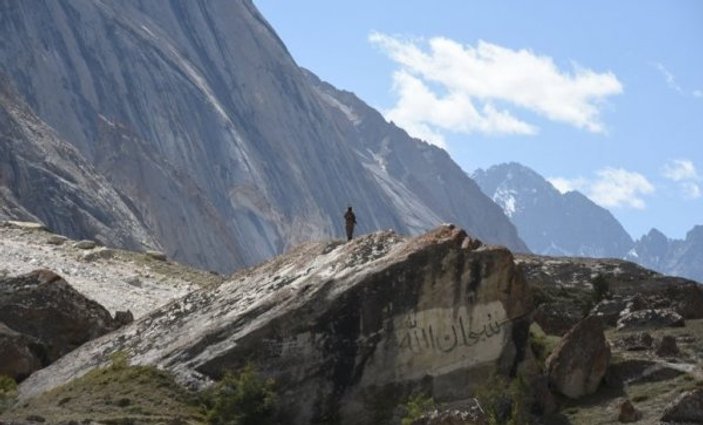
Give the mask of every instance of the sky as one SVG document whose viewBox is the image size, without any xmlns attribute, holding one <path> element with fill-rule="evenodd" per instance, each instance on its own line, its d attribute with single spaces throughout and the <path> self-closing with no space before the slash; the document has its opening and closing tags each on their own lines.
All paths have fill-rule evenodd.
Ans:
<svg viewBox="0 0 703 425">
<path fill-rule="evenodd" d="M 509 1 L 444 0 L 440 1 L 399 0 L 336 2 L 325 0 L 254 0 L 256 6 L 277 32 L 297 63 L 340 89 L 349 90 L 414 136 L 444 148 L 467 173 L 504 162 L 520 162 L 546 177 L 559 191 L 578 190 L 612 213 L 635 240 L 655 227 L 671 238 L 683 238 L 694 225 L 703 223 L 703 0 L 637 0 L 570 2 L 559 0 Z"/>
</svg>

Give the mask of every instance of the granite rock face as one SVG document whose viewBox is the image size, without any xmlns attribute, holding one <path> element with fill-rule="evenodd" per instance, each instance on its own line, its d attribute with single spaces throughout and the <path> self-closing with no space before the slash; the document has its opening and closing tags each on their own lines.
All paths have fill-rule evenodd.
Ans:
<svg viewBox="0 0 703 425">
<path fill-rule="evenodd" d="M 513 373 L 526 350 L 531 302 L 527 286 L 508 249 L 481 245 L 453 226 L 443 226 L 422 236 L 407 239 L 390 232 L 376 232 L 343 244 L 339 242 L 310 243 L 252 269 L 240 272 L 216 289 L 196 291 L 104 337 L 91 342 L 30 377 L 19 389 L 22 399 L 36 395 L 107 362 L 111 353 L 120 350 L 128 352 L 133 364 L 152 364 L 172 371 L 180 382 L 195 386 L 207 385 L 210 380 L 253 361 L 258 370 L 277 381 L 280 397 L 293 423 L 306 424 L 337 418 L 344 424 L 365 424 L 379 422 L 393 414 L 393 407 L 419 389 L 442 401 L 467 399 L 472 389 L 492 373 Z"/>
<path fill-rule="evenodd" d="M 416 234 L 452 220 L 486 241 L 526 251 L 512 224 L 442 151 L 407 136 L 357 100 L 354 110 L 312 84 L 307 72 L 298 67 L 279 38 L 249 0 L 183 0 L 164 2 L 133 0 L 114 2 L 84 0 L 23 2 L 0 0 L 0 66 L 35 113 L 76 149 L 128 201 L 140 224 L 151 232 L 168 258 L 224 272 L 263 261 L 305 241 L 329 239 L 343 233 L 343 211 L 351 204 L 357 213 L 359 234 L 389 228 L 403 234 Z M 33 206 L 19 203 L 30 214 Z"/>
<path fill-rule="evenodd" d="M 22 101 L 7 79 L 0 75 L 0 219 L 11 218 L 41 222 L 52 231 L 74 237 L 91 237 L 110 245 L 115 245 L 133 249 L 157 245 L 150 233 L 120 194 L 84 158 L 77 149 L 61 138 Z"/>
</svg>

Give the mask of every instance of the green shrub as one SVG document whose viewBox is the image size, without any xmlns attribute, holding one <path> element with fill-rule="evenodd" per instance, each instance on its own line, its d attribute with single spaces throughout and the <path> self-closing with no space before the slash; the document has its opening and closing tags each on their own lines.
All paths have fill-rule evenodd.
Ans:
<svg viewBox="0 0 703 425">
<path fill-rule="evenodd" d="M 476 390 L 474 394 L 486 416 L 488 425 L 526 425 L 530 423 L 529 418 L 529 406 L 531 402 L 529 395 L 530 391 L 524 379 L 519 375 L 512 382 L 507 378 L 497 375 L 493 375 L 489 380 Z"/>
<path fill-rule="evenodd" d="M 402 425 L 410 425 L 424 414 L 434 409 L 437 406 L 432 398 L 421 394 L 415 394 L 409 398 L 403 406 L 406 413 L 404 417 L 400 420 Z"/>
<path fill-rule="evenodd" d="M 7 409 L 14 403 L 16 396 L 16 391 L 17 385 L 14 379 L 10 377 L 4 375 L 0 375 L 0 413 L 4 412 Z"/>
<path fill-rule="evenodd" d="M 221 380 L 205 396 L 208 423 L 215 425 L 270 425 L 275 424 L 276 408 L 276 398 L 273 381 L 264 379 L 258 376 L 252 365 L 247 365 L 243 370 L 235 374 L 228 371 Z"/>
</svg>

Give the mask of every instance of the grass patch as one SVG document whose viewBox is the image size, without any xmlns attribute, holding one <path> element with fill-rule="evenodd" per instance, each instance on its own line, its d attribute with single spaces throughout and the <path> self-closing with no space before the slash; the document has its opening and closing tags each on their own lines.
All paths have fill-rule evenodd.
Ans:
<svg viewBox="0 0 703 425">
<path fill-rule="evenodd" d="M 4 375 L 0 375 L 0 414 L 6 410 L 14 404 L 16 397 L 17 384 L 14 379 Z"/>
<path fill-rule="evenodd" d="M 544 368 L 545 362 L 547 358 L 557 346 L 561 339 L 560 337 L 552 335 L 547 335 L 537 323 L 533 322 L 530 326 L 529 331 L 529 342 L 531 349 L 535 356 L 541 368 Z"/>
<path fill-rule="evenodd" d="M 432 398 L 423 394 L 415 394 L 408 399 L 402 406 L 405 414 L 401 420 L 401 425 L 412 425 L 412 423 L 419 419 L 425 414 L 436 408 L 436 403 Z"/>
<path fill-rule="evenodd" d="M 130 366 L 124 355 L 118 353 L 114 358 L 111 366 L 95 369 L 63 386 L 54 389 L 9 410 L 5 413 L 4 418 L 21 420 L 29 415 L 41 416 L 49 422 L 82 421 L 89 420 L 112 424 L 135 423 L 168 423 L 201 424 L 205 421 L 195 396 L 177 384 L 168 373 L 149 366 Z"/>
</svg>

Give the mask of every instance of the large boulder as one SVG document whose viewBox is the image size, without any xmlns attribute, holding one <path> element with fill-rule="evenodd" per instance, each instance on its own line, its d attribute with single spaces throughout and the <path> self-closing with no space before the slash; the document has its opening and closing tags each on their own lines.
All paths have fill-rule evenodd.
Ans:
<svg viewBox="0 0 703 425">
<path fill-rule="evenodd" d="M 682 423 L 688 423 L 703 424 L 703 387 L 683 394 L 679 398 L 674 401 L 665 409 L 661 420 L 665 422 Z"/>
<path fill-rule="evenodd" d="M 0 322 L 0 375 L 8 376 L 12 378 L 16 381 L 20 381 L 24 379 L 34 371 L 42 367 L 42 355 L 45 347 L 35 339 L 26 335 L 21 334 L 11 329 L 4 324 Z"/>
<path fill-rule="evenodd" d="M 508 249 L 484 246 L 449 224 L 419 237 L 407 239 L 390 232 L 378 232 L 343 243 L 338 241 L 307 244 L 257 267 L 240 272 L 219 287 L 197 291 L 98 340 L 90 342 L 53 365 L 32 375 L 20 388 L 20 398 L 28 398 L 109 361 L 110 354 L 119 350 L 130 354 L 132 364 L 149 364 L 172 371 L 180 382 L 201 387 L 229 370 L 237 370 L 249 363 L 277 382 L 281 403 L 293 424 L 319 423 L 332 418 L 343 424 L 382 423 L 393 416 L 394 408 L 414 392 L 421 391 L 440 401 L 464 400 L 493 373 L 513 374 L 526 351 L 531 305 L 528 288 Z"/>
<path fill-rule="evenodd" d="M 611 355 L 610 347 L 604 337 L 602 320 L 594 316 L 589 316 L 580 322 L 565 335 L 546 361 L 546 365 L 550 382 L 555 389 L 568 397 L 575 399 L 595 392 L 604 376 L 608 367 Z"/>
<path fill-rule="evenodd" d="M 48 270 L 38 270 L 25 275 L 0 279 L 0 321 L 16 333 L 29 337 L 43 347 L 43 367 L 86 342 L 110 331 L 116 327 L 115 323 L 107 310 L 99 304 L 85 297 L 69 285 L 63 278 Z"/>
</svg>

